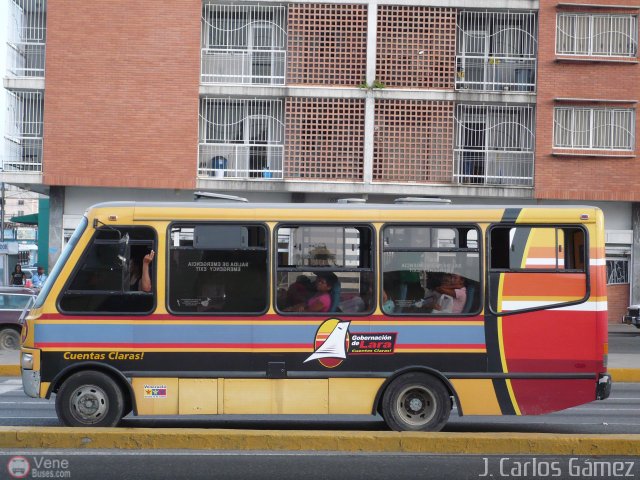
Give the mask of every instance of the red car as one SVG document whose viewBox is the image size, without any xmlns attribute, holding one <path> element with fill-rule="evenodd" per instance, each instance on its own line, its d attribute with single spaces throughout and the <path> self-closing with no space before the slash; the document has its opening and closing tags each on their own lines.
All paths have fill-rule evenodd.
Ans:
<svg viewBox="0 0 640 480">
<path fill-rule="evenodd" d="M 19 322 L 21 316 L 24 310 L 32 305 L 32 301 L 36 296 L 36 291 L 29 288 L 19 287 L 0 287 L 0 350 L 12 350 L 20 348 L 20 338 L 21 326 Z"/>
</svg>

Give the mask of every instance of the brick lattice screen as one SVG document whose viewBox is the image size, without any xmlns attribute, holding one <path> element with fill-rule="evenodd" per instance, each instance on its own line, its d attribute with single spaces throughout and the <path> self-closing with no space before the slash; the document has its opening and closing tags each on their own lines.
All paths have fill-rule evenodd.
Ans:
<svg viewBox="0 0 640 480">
<path fill-rule="evenodd" d="M 291 179 L 318 179 L 356 181 L 363 181 L 364 135 L 364 99 L 287 98 L 285 115 L 286 135 L 284 171 L 284 177 Z"/>
<path fill-rule="evenodd" d="M 415 182 L 424 183 L 451 183 L 453 167 L 453 141 L 454 129 L 453 112 L 454 106 L 452 102 L 440 101 L 393 100 L 378 100 L 376 104 L 374 146 L 373 181 Z"/>
<path fill-rule="evenodd" d="M 436 88 L 449 89 L 453 88 L 455 76 L 456 8 L 432 8 L 412 6 L 380 5 L 378 12 L 377 51 L 377 78 L 387 86 L 407 88 Z"/>
<path fill-rule="evenodd" d="M 357 86 L 365 79 L 366 66 L 367 5 L 301 4 L 293 4 L 289 6 L 288 25 L 288 38 L 287 85 L 297 84 Z"/>
</svg>

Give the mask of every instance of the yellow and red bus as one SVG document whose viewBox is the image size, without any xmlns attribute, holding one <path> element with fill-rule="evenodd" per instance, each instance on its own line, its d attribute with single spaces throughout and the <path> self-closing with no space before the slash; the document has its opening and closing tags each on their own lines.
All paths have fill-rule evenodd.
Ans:
<svg viewBox="0 0 640 480">
<path fill-rule="evenodd" d="M 115 202 L 90 207 L 57 262 L 23 326 L 21 362 L 24 391 L 32 397 L 54 398 L 60 422 L 70 426 L 116 426 L 124 415 L 309 414 L 380 414 L 393 430 L 438 431 L 446 424 L 454 404 L 461 415 L 540 415 L 608 397 L 611 385 L 607 369 L 608 340 L 603 213 L 589 205 L 572 207 L 333 204 L 259 204 L 231 202 L 161 203 Z M 138 290 L 139 266 L 147 258 L 151 291 Z"/>
</svg>

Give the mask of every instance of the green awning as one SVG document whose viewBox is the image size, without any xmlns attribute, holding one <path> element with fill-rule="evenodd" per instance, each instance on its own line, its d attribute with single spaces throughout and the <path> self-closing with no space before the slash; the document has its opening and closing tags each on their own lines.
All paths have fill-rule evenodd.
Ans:
<svg viewBox="0 0 640 480">
<path fill-rule="evenodd" d="M 18 223 L 30 225 L 38 225 L 38 215 L 39 214 L 35 213 L 34 214 L 30 214 L 18 216 L 15 216 L 11 217 L 9 221 L 16 223 Z"/>
</svg>

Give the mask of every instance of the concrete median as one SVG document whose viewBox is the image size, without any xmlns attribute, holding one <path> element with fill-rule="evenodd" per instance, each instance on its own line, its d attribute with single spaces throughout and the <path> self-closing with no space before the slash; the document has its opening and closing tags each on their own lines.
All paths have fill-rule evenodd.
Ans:
<svg viewBox="0 0 640 480">
<path fill-rule="evenodd" d="M 5 448 L 30 449 L 150 449 L 235 450 L 372 452 L 424 453 L 445 454 L 497 454 L 613 456 L 640 456 L 640 435 L 585 435 L 506 433 L 478 433 L 350 432 L 318 431 L 314 432 L 261 430 L 184 429 L 114 428 L 103 429 L 50 427 L 0 427 L 0 445 Z"/>
</svg>

